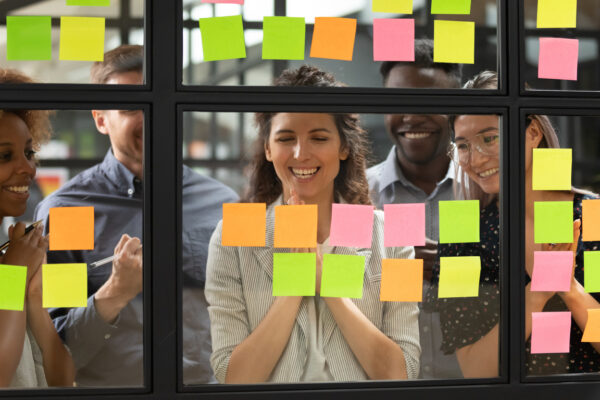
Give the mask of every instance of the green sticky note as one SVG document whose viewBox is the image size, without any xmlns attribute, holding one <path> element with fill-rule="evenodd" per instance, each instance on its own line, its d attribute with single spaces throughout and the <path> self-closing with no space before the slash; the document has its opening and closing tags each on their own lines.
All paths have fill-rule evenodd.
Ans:
<svg viewBox="0 0 600 400">
<path fill-rule="evenodd" d="M 316 291 L 315 289 L 316 281 L 316 257 L 315 253 L 273 253 L 273 296 L 314 296 Z"/>
<path fill-rule="evenodd" d="M 570 243 L 574 241 L 573 226 L 573 203 L 569 201 L 536 201 L 534 204 L 534 243 Z"/>
<path fill-rule="evenodd" d="M 69 6 L 110 6 L 110 0 L 66 0 L 66 5 Z"/>
<path fill-rule="evenodd" d="M 439 239 L 440 243 L 457 243 L 480 242 L 480 230 L 479 225 L 480 219 L 479 200 L 457 200 L 455 201 L 439 201 Z"/>
<path fill-rule="evenodd" d="M 432 0 L 431 10 L 431 14 L 471 14 L 471 0 Z"/>
<path fill-rule="evenodd" d="M 105 18 L 91 17 L 61 17 L 59 60 L 87 61 L 103 61 L 104 57 Z"/>
<path fill-rule="evenodd" d="M 263 24 L 263 34 L 262 59 L 288 60 L 303 60 L 305 56 L 305 19 L 298 17 L 264 17 Z"/>
<path fill-rule="evenodd" d="M 537 17 L 537 28 L 576 28 L 577 10 L 577 0 L 538 0 Z"/>
<path fill-rule="evenodd" d="M 440 257 L 440 270 L 438 298 L 477 297 L 479 293 L 479 286 L 481 266 L 480 256 L 463 256 L 459 257 Z"/>
<path fill-rule="evenodd" d="M 26 285 L 27 273 L 27 267 L 0 264 L 0 310 L 23 311 L 24 306 Z"/>
<path fill-rule="evenodd" d="M 320 294 L 323 297 L 333 297 L 362 298 L 363 292 L 363 285 L 365 266 L 365 256 L 331 254 L 323 254 L 322 272 Z"/>
<path fill-rule="evenodd" d="M 7 60 L 51 60 L 52 56 L 51 27 L 51 16 L 7 16 L 6 22 L 7 30 Z"/>
<path fill-rule="evenodd" d="M 572 149 L 540 148 L 534 148 L 533 153 L 532 190 L 571 190 L 572 160 Z"/>
<path fill-rule="evenodd" d="M 455 63 L 474 64 L 475 40 L 475 22 L 436 20 L 435 20 L 434 23 L 434 62 L 445 63 Z"/>
<path fill-rule="evenodd" d="M 42 291 L 43 289 L 42 303 L 44 308 L 67 307 L 87 307 L 87 265 L 84 263 L 71 263 L 69 264 L 46 264 L 42 265 Z"/>
<path fill-rule="evenodd" d="M 600 251 L 584 251 L 584 286 L 585 292 L 590 293 L 596 293 L 600 292 Z"/>
<path fill-rule="evenodd" d="M 204 61 L 211 61 L 232 59 L 245 58 L 246 54 L 244 34 L 242 19 L 240 14 L 235 16 L 200 18 L 199 23 L 201 33 Z"/>
<path fill-rule="evenodd" d="M 372 11 L 375 12 L 389 13 L 408 14 L 413 14 L 413 0 L 372 0 Z"/>
</svg>

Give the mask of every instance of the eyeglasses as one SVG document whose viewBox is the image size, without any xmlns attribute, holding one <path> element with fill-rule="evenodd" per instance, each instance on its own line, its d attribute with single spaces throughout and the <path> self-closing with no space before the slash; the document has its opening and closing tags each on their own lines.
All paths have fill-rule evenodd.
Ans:
<svg viewBox="0 0 600 400">
<path fill-rule="evenodd" d="M 487 156 L 498 156 L 499 152 L 499 134 L 496 132 L 484 132 L 475 135 L 471 141 L 464 140 L 462 139 L 455 143 L 456 152 L 455 153 L 458 158 L 459 163 L 464 164 L 468 164 L 471 158 L 472 146 L 481 154 Z"/>
</svg>

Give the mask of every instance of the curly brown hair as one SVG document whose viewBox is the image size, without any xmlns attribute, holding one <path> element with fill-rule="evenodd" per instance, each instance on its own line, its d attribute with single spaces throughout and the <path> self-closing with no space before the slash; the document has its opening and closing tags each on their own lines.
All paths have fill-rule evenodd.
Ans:
<svg viewBox="0 0 600 400">
<path fill-rule="evenodd" d="M 49 118 L 51 111 L 47 110 L 11 109 L 0 110 L 0 119 L 4 113 L 12 113 L 24 121 L 29 130 L 32 137 L 33 144 L 33 148 L 37 151 L 41 145 L 49 141 L 51 134 L 51 126 Z M 35 83 L 35 81 L 19 71 L 11 69 L 4 69 L 0 68 L 0 84 L 12 84 Z"/>
<path fill-rule="evenodd" d="M 335 198 L 343 198 L 348 204 L 372 204 L 369 195 L 369 189 L 366 177 L 366 167 L 369 151 L 366 133 L 360 126 L 358 115 L 347 113 L 332 113 L 341 141 L 342 148 L 348 151 L 348 159 L 340 161 L 340 170 L 334 181 Z M 249 186 L 243 200 L 247 202 L 264 202 L 269 204 L 276 200 L 282 193 L 282 185 L 276 174 L 273 164 L 266 159 L 265 148 L 268 144 L 272 118 L 278 113 L 268 112 L 255 113 L 255 123 L 258 129 L 258 137 L 254 144 L 253 157 L 249 166 Z M 313 66 L 304 65 L 295 70 L 285 70 L 274 82 L 274 86 L 315 87 L 344 87 L 343 83 L 336 81 L 332 75 Z"/>
</svg>

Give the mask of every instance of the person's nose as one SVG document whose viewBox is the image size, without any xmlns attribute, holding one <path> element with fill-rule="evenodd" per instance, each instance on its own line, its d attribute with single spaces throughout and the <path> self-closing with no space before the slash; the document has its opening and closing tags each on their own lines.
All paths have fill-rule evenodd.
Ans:
<svg viewBox="0 0 600 400">
<path fill-rule="evenodd" d="M 24 153 L 19 157 L 18 164 L 16 170 L 17 174 L 25 174 L 29 176 L 34 177 L 36 173 L 36 163 L 35 159 L 29 159 Z"/>
<path fill-rule="evenodd" d="M 470 162 L 471 166 L 475 167 L 480 166 L 484 164 L 489 160 L 489 156 L 488 156 L 484 154 L 475 146 L 471 146 L 470 157 Z"/>
<path fill-rule="evenodd" d="M 295 159 L 300 161 L 308 159 L 310 153 L 309 146 L 308 142 L 302 140 L 298 140 L 295 145 L 293 151 L 294 149 L 294 157 Z"/>
</svg>

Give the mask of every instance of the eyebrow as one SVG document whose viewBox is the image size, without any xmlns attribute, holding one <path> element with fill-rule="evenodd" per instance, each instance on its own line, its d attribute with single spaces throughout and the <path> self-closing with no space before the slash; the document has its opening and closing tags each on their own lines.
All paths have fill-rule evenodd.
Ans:
<svg viewBox="0 0 600 400">
<path fill-rule="evenodd" d="M 328 129 L 323 127 L 321 128 L 316 128 L 309 131 L 308 133 L 325 132 L 330 133 L 332 132 Z M 275 132 L 275 134 L 291 133 L 295 133 L 295 131 L 290 129 L 280 129 Z"/>
<path fill-rule="evenodd" d="M 484 133 L 492 131 L 498 131 L 498 128 L 496 127 L 491 126 L 482 129 L 475 134 L 477 134 Z M 455 137 L 455 142 L 461 140 L 466 141 L 467 139 L 463 137 Z"/>
</svg>

